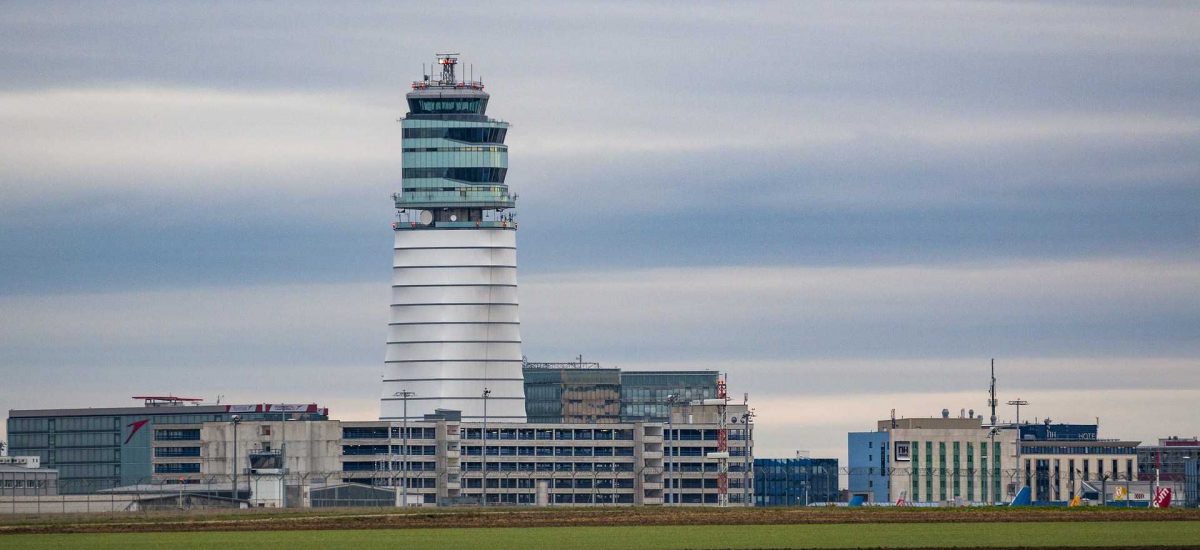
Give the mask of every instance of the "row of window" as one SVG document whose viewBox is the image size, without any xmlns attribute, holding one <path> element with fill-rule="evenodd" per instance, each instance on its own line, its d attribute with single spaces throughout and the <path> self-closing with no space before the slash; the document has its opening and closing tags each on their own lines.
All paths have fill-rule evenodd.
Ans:
<svg viewBox="0 0 1200 550">
<path fill-rule="evenodd" d="M 634 501 L 633 495 L 629 493 L 607 494 L 602 493 L 598 494 L 585 493 L 573 494 L 567 494 L 557 493 L 553 495 L 553 502 L 557 504 L 608 504 L 612 503 L 623 504 L 632 504 Z M 715 495 L 711 502 L 716 502 Z"/>
<path fill-rule="evenodd" d="M 406 469 L 403 462 L 393 461 L 390 470 L 386 461 L 364 461 L 360 462 L 343 462 L 343 471 L 387 471 L 400 472 L 407 471 L 411 472 L 430 471 L 436 471 L 436 462 L 408 462 Z"/>
<path fill-rule="evenodd" d="M 103 447 L 99 448 L 62 448 L 55 451 L 56 464 L 106 462 L 115 462 L 120 460 L 121 456 L 121 451 L 119 447 Z"/>
<path fill-rule="evenodd" d="M 582 447 L 566 446 L 560 447 L 540 446 L 536 447 L 524 446 L 487 446 L 487 456 L 544 456 L 575 457 L 634 456 L 634 449 L 630 447 Z M 462 454 L 470 456 L 481 456 L 484 448 L 480 446 L 462 446 Z"/>
<path fill-rule="evenodd" d="M 56 468 L 59 471 L 60 479 L 67 478 L 86 478 L 109 477 L 120 475 L 121 465 L 112 463 L 96 463 L 92 464 L 71 464 L 57 465 Z"/>
<path fill-rule="evenodd" d="M 0 483 L 0 487 L 7 489 L 44 488 L 47 484 L 45 479 L 5 479 Z"/>
<path fill-rule="evenodd" d="M 388 436 L 388 428 L 384 426 L 377 427 L 347 427 L 343 428 L 343 439 L 386 439 Z M 407 439 L 422 439 L 431 440 L 436 439 L 436 428 L 426 427 L 409 427 L 407 430 Z M 397 439 L 401 439 L 406 435 L 401 433 L 402 427 L 391 427 L 391 437 Z"/>
<path fill-rule="evenodd" d="M 438 187 L 432 186 L 416 185 L 405 189 L 406 193 L 452 192 L 460 191 L 485 192 L 499 193 L 507 190 L 507 186 L 487 186 L 477 185 L 446 187 Z"/>
<path fill-rule="evenodd" d="M 407 454 L 403 445 L 392 445 L 390 449 L 388 445 L 343 445 L 343 455 L 353 456 L 370 455 L 385 455 L 389 454 L 398 455 L 426 455 L 431 456 L 436 455 L 437 446 L 433 445 L 409 445 Z"/>
<path fill-rule="evenodd" d="M 474 98 L 412 98 L 408 99 L 410 114 L 482 114 L 486 108 L 487 99 L 476 97 Z"/>
<path fill-rule="evenodd" d="M 503 144 L 507 130 L 506 128 L 456 127 L 443 127 L 439 128 L 403 128 L 403 138 L 411 139 L 432 138 L 438 138 L 470 143 L 490 143 Z"/>
<path fill-rule="evenodd" d="M 1137 453 L 1136 447 L 1128 446 L 1088 446 L 1084 447 L 1070 446 L 1042 445 L 1036 445 L 1022 444 L 1021 449 L 1021 455 L 1034 454 L 1077 454 L 1100 455 L 1110 455 L 1114 454 L 1123 455 L 1132 455 Z"/>
<path fill-rule="evenodd" d="M 672 446 L 667 449 L 667 456 L 680 457 L 701 457 L 709 453 L 717 452 L 717 447 L 688 447 Z M 727 450 L 730 456 L 746 456 L 746 447 L 729 447 Z"/>
<path fill-rule="evenodd" d="M 166 463 L 164 464 L 154 464 L 154 473 L 159 474 L 192 473 L 200 473 L 200 463 Z"/>
<path fill-rule="evenodd" d="M 155 441 L 200 441 L 200 429 L 156 429 L 154 437 Z"/>
<path fill-rule="evenodd" d="M 717 441 L 719 438 L 719 430 L 715 429 L 707 429 L 703 430 L 695 429 L 666 429 L 663 436 L 665 440 L 694 441 Z M 731 427 L 726 430 L 728 440 L 742 440 L 745 428 Z"/>
<path fill-rule="evenodd" d="M 489 167 L 437 167 L 435 168 L 404 168 L 401 173 L 404 179 L 417 178 L 440 178 L 473 183 L 503 183 L 505 179 L 507 168 Z"/>
<path fill-rule="evenodd" d="M 465 147 L 409 147 L 401 149 L 404 152 L 507 152 L 507 146 L 467 146 Z"/>
<path fill-rule="evenodd" d="M 501 429 L 489 428 L 487 432 L 487 440 L 546 440 L 569 441 L 613 440 L 633 440 L 633 429 L 561 429 L 507 428 Z M 482 435 L 482 430 L 478 428 L 468 428 L 463 430 L 463 440 L 480 440 Z"/>
<path fill-rule="evenodd" d="M 485 470 L 491 472 L 497 471 L 502 472 L 631 472 L 635 469 L 633 463 L 583 462 L 570 463 L 566 462 L 539 462 L 535 463 L 519 462 L 500 462 L 488 461 Z M 483 471 L 483 464 L 479 462 L 462 462 L 462 471 L 474 472 Z"/>
<path fill-rule="evenodd" d="M 200 447 L 196 446 L 190 447 L 158 447 L 154 448 L 154 457 L 196 457 L 200 456 Z"/>
<path fill-rule="evenodd" d="M 552 441 L 633 440 L 633 429 L 597 429 L 487 428 L 487 440 L 537 440 Z M 385 439 L 389 436 L 387 427 L 343 427 L 343 439 Z M 408 439 L 436 440 L 436 428 L 409 428 Z M 462 440 L 482 440 L 483 433 L 482 428 L 463 428 L 462 433 Z M 393 427 L 390 434 L 393 439 L 401 439 L 400 428 Z"/>
<path fill-rule="evenodd" d="M 502 168 L 507 167 L 507 151 L 493 152 L 415 152 L 403 154 L 403 167 L 410 168 L 459 167 L 495 167 Z"/>
<path fill-rule="evenodd" d="M 666 465 L 666 471 L 673 472 L 682 472 L 687 473 L 704 472 L 709 473 L 719 471 L 719 466 L 716 462 L 694 463 L 688 463 L 672 462 Z M 745 468 L 744 464 L 740 462 L 730 462 L 728 465 L 728 472 L 742 472 Z"/>
</svg>

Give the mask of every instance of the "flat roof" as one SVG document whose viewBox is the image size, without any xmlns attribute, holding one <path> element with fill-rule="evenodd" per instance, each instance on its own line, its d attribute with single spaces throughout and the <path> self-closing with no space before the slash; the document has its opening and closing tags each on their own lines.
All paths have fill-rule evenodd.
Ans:
<svg viewBox="0 0 1200 550">
<path fill-rule="evenodd" d="M 227 410 L 225 405 L 192 405 L 188 406 L 149 406 L 91 408 L 35 409 L 25 410 L 9 409 L 9 418 L 53 417 L 64 416 L 106 416 L 129 415 L 160 415 L 183 414 L 223 414 Z"/>
<path fill-rule="evenodd" d="M 905 429 L 909 430 L 924 429 L 983 429 L 982 417 L 968 418 L 953 417 L 949 418 L 941 417 L 931 417 L 927 418 L 902 418 L 882 420 L 877 421 L 877 430 L 886 431 L 893 429 Z"/>
</svg>

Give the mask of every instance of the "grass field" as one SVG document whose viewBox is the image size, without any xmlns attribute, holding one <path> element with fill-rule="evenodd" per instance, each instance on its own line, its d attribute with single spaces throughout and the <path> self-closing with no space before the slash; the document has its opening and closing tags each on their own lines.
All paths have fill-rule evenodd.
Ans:
<svg viewBox="0 0 1200 550">
<path fill-rule="evenodd" d="M 93 533 L 18 535 L 0 535 L 0 547 L 7 549 L 29 548 L 158 549 L 243 548 L 293 550 L 313 548 L 394 549 L 530 550 L 557 549 L 602 550 L 841 548 L 1058 547 L 1194 547 L 1200 543 L 1200 521 L 1134 522 L 1119 521 L 1083 522 L 935 523 L 756 525 L 721 526 L 717 525 L 665 526 L 484 528 L 316 530 L 292 531 Z"/>
</svg>

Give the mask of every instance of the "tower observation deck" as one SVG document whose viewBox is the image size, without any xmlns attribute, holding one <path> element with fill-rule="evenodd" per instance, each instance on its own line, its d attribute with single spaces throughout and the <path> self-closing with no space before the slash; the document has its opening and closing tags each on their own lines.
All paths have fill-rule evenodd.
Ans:
<svg viewBox="0 0 1200 550">
<path fill-rule="evenodd" d="M 407 418 L 417 419 L 438 409 L 460 410 L 464 420 L 482 420 L 486 412 L 489 421 L 525 421 L 516 273 L 516 219 L 511 212 L 516 198 L 507 188 L 507 147 L 503 144 L 509 124 L 485 116 L 489 98 L 481 81 L 457 78 L 457 54 L 437 54 L 438 74 L 425 74 L 407 95 L 408 112 L 402 120 L 402 190 L 393 196 L 398 215 L 395 223 L 391 309 L 381 400 L 381 419 L 403 419 L 407 391 Z"/>
</svg>

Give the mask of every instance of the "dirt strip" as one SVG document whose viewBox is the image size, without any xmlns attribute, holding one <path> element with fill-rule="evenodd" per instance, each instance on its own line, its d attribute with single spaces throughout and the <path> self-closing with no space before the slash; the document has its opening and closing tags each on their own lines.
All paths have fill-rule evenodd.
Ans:
<svg viewBox="0 0 1200 550">
<path fill-rule="evenodd" d="M 584 526 L 795 524 L 1009 522 L 1130 521 L 1200 521 L 1200 509 L 1151 510 L 1147 509 L 987 508 L 955 509 L 747 508 L 686 508 L 515 509 L 462 509 L 425 511 L 364 509 L 329 511 L 265 511 L 261 510 L 153 513 L 105 514 L 58 516 L 53 515 L 0 517 L 0 534 L 204 531 L 447 528 Z"/>
</svg>

